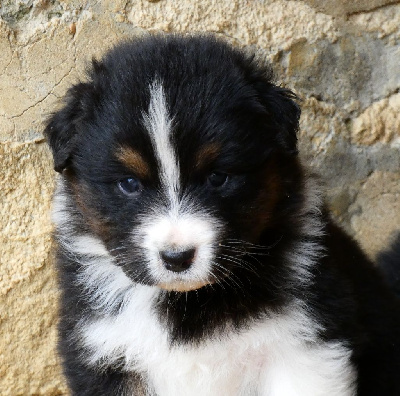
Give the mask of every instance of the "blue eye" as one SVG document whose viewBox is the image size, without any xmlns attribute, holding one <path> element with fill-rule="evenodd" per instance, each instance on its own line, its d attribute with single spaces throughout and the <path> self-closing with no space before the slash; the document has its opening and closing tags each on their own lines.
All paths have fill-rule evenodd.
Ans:
<svg viewBox="0 0 400 396">
<path fill-rule="evenodd" d="M 119 181 L 118 182 L 118 186 L 121 191 L 126 195 L 132 195 L 137 193 L 140 192 L 141 188 L 142 188 L 141 184 L 137 179 L 130 177 L 131 178 L 126 178 Z"/>
<path fill-rule="evenodd" d="M 225 183 L 228 178 L 228 176 L 226 173 L 218 172 L 212 172 L 208 177 L 208 182 L 211 186 L 216 188 L 221 186 Z"/>
</svg>

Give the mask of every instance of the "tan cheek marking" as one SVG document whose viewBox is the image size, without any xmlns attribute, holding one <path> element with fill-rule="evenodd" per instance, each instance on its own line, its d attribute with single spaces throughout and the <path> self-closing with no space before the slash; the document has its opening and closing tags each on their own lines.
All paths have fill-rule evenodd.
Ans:
<svg viewBox="0 0 400 396">
<path fill-rule="evenodd" d="M 95 199 L 91 195 L 89 188 L 87 186 L 78 184 L 72 177 L 70 180 L 71 181 L 72 191 L 76 203 L 78 208 L 84 217 L 88 226 L 93 232 L 93 233 L 99 237 L 104 241 L 106 241 L 109 239 L 110 231 L 110 226 L 105 220 L 101 218 L 100 214 L 94 209 L 87 204 L 91 199 Z"/>
<path fill-rule="evenodd" d="M 125 166 L 133 171 L 135 175 L 142 179 L 149 179 L 151 174 L 150 169 L 148 165 L 141 155 L 135 150 L 127 147 L 120 147 L 117 153 L 117 157 Z"/>
<path fill-rule="evenodd" d="M 208 166 L 212 161 L 216 159 L 220 151 L 220 145 L 216 143 L 212 143 L 202 147 L 198 152 L 196 156 L 195 163 L 195 169 L 200 170 Z"/>
<path fill-rule="evenodd" d="M 247 235 L 250 240 L 257 241 L 262 231 L 273 221 L 274 213 L 277 204 L 281 198 L 283 192 L 281 176 L 277 168 L 277 165 L 273 162 L 269 162 L 260 173 L 260 182 L 262 185 L 260 192 L 251 205 L 254 209 L 246 218 L 244 221 L 248 231 Z"/>
</svg>

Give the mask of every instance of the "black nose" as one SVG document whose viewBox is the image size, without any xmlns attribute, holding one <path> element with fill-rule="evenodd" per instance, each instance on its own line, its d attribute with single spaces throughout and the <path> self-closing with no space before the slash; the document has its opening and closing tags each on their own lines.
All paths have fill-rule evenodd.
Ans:
<svg viewBox="0 0 400 396">
<path fill-rule="evenodd" d="M 195 253 L 195 249 L 193 248 L 183 251 L 176 251 L 170 250 L 160 251 L 160 255 L 164 263 L 164 265 L 168 270 L 176 272 L 180 272 L 184 271 L 189 268 L 193 261 Z"/>
</svg>

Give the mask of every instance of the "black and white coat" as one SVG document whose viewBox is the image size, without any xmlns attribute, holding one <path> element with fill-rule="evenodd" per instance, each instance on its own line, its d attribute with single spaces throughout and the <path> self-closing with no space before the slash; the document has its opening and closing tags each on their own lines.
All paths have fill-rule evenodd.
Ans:
<svg viewBox="0 0 400 396">
<path fill-rule="evenodd" d="M 61 288 L 60 351 L 71 392 L 77 395 L 122 395 L 185 396 L 196 395 L 279 396 L 400 395 L 397 374 L 400 367 L 400 303 L 379 273 L 350 238 L 333 224 L 325 210 L 316 180 L 306 172 L 295 154 L 299 112 L 292 93 L 271 83 L 271 75 L 250 58 L 211 37 L 148 37 L 118 46 L 92 67 L 88 81 L 70 88 L 64 107 L 50 118 L 46 131 L 59 175 L 53 213 L 59 247 L 57 262 Z"/>
</svg>

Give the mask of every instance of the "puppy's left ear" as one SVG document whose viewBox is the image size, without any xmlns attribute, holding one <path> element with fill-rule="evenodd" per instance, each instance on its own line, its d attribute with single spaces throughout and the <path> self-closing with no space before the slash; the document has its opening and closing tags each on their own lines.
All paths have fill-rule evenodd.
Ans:
<svg viewBox="0 0 400 396">
<path fill-rule="evenodd" d="M 80 83 L 70 88 L 67 93 L 65 98 L 64 105 L 60 110 L 52 115 L 48 121 L 44 131 L 45 136 L 53 154 L 54 164 L 54 168 L 57 172 L 61 172 L 69 166 L 76 143 L 78 132 L 78 126 L 88 113 L 88 109 L 85 105 L 90 94 L 90 85 L 86 83 Z"/>
<path fill-rule="evenodd" d="M 255 85 L 258 92 L 260 101 L 267 112 L 267 116 L 269 117 L 272 124 L 272 129 L 274 129 L 276 141 L 280 147 L 290 154 L 297 154 L 297 132 L 299 128 L 299 122 L 301 111 L 300 107 L 297 102 L 298 98 L 293 92 L 288 89 L 280 87 L 268 82 L 264 81 Z"/>
</svg>

